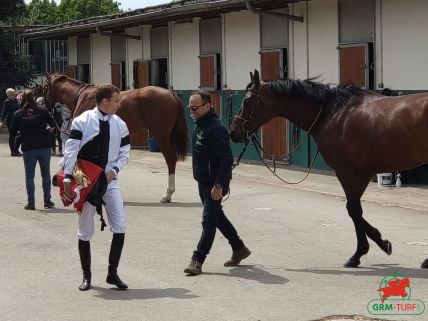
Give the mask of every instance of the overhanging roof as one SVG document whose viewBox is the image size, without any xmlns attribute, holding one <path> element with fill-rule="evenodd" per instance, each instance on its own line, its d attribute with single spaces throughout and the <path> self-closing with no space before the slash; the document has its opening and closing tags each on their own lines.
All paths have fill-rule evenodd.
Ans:
<svg viewBox="0 0 428 321">
<path fill-rule="evenodd" d="M 24 33 L 25 37 L 31 39 L 65 39 L 72 36 L 82 36 L 96 32 L 96 28 L 99 27 L 103 30 L 114 31 L 123 31 L 124 29 L 139 25 L 152 25 L 165 23 L 169 21 L 181 20 L 196 17 L 206 17 L 215 16 L 223 13 L 235 11 L 246 10 L 246 0 L 217 0 L 213 1 L 203 0 L 179 0 L 165 4 L 138 9 L 117 14 L 94 17 L 77 21 L 73 21 L 57 25 L 29 30 Z M 273 9 L 283 7 L 288 3 L 295 3 L 303 0 L 259 0 L 251 3 L 258 8 L 265 9 Z"/>
</svg>

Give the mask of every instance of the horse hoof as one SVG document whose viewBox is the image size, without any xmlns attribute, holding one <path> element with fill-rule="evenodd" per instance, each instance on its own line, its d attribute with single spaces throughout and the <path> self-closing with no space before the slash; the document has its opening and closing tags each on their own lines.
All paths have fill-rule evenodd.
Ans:
<svg viewBox="0 0 428 321">
<path fill-rule="evenodd" d="M 383 242 L 382 247 L 381 247 L 383 251 L 389 255 L 393 254 L 392 253 L 392 243 L 389 241 L 385 239 Z"/>
<path fill-rule="evenodd" d="M 166 197 L 163 197 L 160 202 L 163 203 L 170 203 L 171 202 L 171 198 L 169 197 L 170 198 Z"/>
<path fill-rule="evenodd" d="M 354 268 L 359 266 L 360 264 L 360 260 L 352 257 L 344 264 L 344 267 L 350 268 Z"/>
<path fill-rule="evenodd" d="M 421 264 L 421 268 L 428 269 L 428 259 L 427 259 Z"/>
</svg>

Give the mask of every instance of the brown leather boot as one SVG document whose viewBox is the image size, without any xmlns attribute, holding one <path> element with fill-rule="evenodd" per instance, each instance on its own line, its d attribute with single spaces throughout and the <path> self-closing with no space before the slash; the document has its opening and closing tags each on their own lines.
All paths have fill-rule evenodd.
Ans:
<svg viewBox="0 0 428 321">
<path fill-rule="evenodd" d="M 228 267 L 232 266 L 236 266 L 244 259 L 248 257 L 251 253 L 251 251 L 244 245 L 243 247 L 237 250 L 233 251 L 233 253 L 231 259 L 225 262 L 224 265 L 224 266 Z"/>
<path fill-rule="evenodd" d="M 55 207 L 55 204 L 49 199 L 45 199 L 44 202 L 44 208 L 46 209 L 50 209 Z"/>
<path fill-rule="evenodd" d="M 35 210 L 35 204 L 32 202 L 28 202 L 27 206 L 26 204 L 24 208 L 26 210 Z"/>
<path fill-rule="evenodd" d="M 187 268 L 183 272 L 192 275 L 198 275 L 202 273 L 201 266 L 202 268 L 202 263 L 200 263 L 197 259 L 192 257 L 191 261 Z"/>
</svg>

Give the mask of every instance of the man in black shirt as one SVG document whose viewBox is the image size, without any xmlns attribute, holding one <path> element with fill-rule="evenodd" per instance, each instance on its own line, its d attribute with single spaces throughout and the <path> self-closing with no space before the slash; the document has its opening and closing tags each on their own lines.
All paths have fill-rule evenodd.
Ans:
<svg viewBox="0 0 428 321">
<path fill-rule="evenodd" d="M 231 259 L 225 262 L 224 266 L 236 266 L 252 252 L 246 247 L 238 235 L 236 230 L 223 211 L 221 203 L 222 197 L 228 193 L 231 176 L 233 157 L 231 150 L 228 131 L 222 124 L 212 106 L 209 93 L 201 90 L 190 96 L 188 108 L 196 124 L 192 139 L 192 150 L 193 174 L 195 179 L 198 183 L 199 193 L 203 206 L 202 224 L 203 230 L 197 248 L 194 252 L 189 265 L 184 272 L 193 276 L 202 273 L 201 268 L 212 246 L 217 228 L 228 239 L 233 251 Z"/>
</svg>

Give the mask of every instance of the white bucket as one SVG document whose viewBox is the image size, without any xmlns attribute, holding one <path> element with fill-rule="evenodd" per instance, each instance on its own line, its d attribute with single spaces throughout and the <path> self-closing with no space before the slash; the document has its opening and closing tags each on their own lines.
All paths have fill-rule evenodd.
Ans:
<svg viewBox="0 0 428 321">
<path fill-rule="evenodd" d="M 377 179 L 378 185 L 379 187 L 384 186 L 390 186 L 392 185 L 392 181 L 393 177 L 392 173 L 379 173 L 381 174 L 377 174 Z"/>
</svg>

